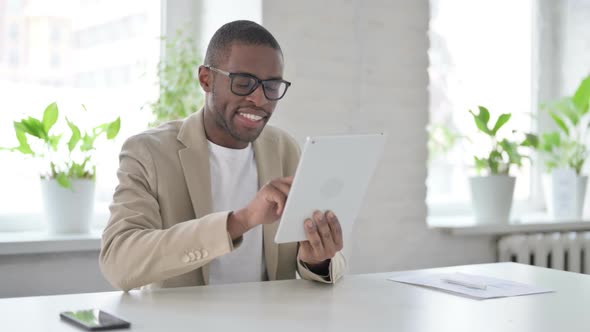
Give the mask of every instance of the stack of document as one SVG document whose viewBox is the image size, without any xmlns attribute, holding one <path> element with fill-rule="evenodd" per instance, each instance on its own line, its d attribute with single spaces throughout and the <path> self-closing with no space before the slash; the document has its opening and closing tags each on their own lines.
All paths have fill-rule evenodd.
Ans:
<svg viewBox="0 0 590 332">
<path fill-rule="evenodd" d="M 554 290 L 524 284 L 507 280 L 469 274 L 461 273 L 429 274 L 424 274 L 422 271 L 417 273 L 405 274 L 389 278 L 389 280 L 405 283 L 431 287 L 482 299 L 535 294 L 553 292 Z"/>
</svg>

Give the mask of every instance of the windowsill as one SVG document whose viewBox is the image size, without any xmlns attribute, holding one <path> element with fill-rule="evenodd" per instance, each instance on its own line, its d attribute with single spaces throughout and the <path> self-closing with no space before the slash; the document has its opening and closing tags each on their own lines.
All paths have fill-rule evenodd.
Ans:
<svg viewBox="0 0 590 332">
<path fill-rule="evenodd" d="M 89 234 L 50 234 L 46 231 L 8 232 L 0 232 L 0 255 L 34 254 L 43 253 L 56 253 L 99 250 L 101 245 L 101 239 L 102 229 L 93 229 Z"/>
<path fill-rule="evenodd" d="M 590 231 L 590 218 L 583 218 L 578 220 L 570 219 L 565 219 L 561 220 L 550 218 L 548 216 L 540 214 L 536 214 L 509 221 L 511 223 L 499 224 L 476 224 L 473 216 L 441 217 L 428 217 L 428 228 L 438 230 L 453 235 L 464 235 L 468 236 L 475 235 L 498 235 L 522 233 L 545 232 L 587 231 Z"/>
</svg>

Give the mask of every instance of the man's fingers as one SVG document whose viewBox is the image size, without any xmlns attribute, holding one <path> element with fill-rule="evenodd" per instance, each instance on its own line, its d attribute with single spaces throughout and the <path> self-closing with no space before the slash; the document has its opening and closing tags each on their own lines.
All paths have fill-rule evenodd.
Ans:
<svg viewBox="0 0 590 332">
<path fill-rule="evenodd" d="M 313 252 L 313 248 L 310 243 L 309 241 L 303 241 L 299 243 L 300 245 L 300 252 L 309 253 L 311 254 Z M 300 257 L 303 258 L 309 258 L 307 257 Z"/>
<path fill-rule="evenodd" d="M 328 221 L 329 226 L 331 230 L 332 236 L 334 240 L 335 248 L 336 251 L 341 251 L 343 248 L 343 238 L 341 226 L 336 215 L 332 212 L 334 211 L 328 211 L 326 214 Z"/>
<path fill-rule="evenodd" d="M 290 185 L 293 183 L 294 177 L 295 176 L 288 176 L 290 177 L 285 177 L 277 179 L 278 181 L 286 183 Z"/>
<path fill-rule="evenodd" d="M 291 184 L 285 182 L 277 181 L 276 180 L 269 183 L 269 186 L 271 186 L 275 188 L 281 192 L 286 196 L 288 196 L 289 192 L 290 192 Z"/>
<path fill-rule="evenodd" d="M 277 208 L 276 212 L 279 216 L 283 213 L 285 203 L 290 191 L 291 187 L 292 179 L 294 177 L 289 177 L 283 178 L 276 179 L 268 183 L 268 190 L 272 192 L 273 198 L 275 195 L 277 200 L 273 199 L 277 204 Z"/>
<path fill-rule="evenodd" d="M 317 258 L 325 259 L 332 258 L 336 251 L 334 241 L 330 227 L 327 218 L 326 214 L 319 211 L 314 211 L 314 217 L 317 227 L 318 232 L 320 236 L 324 250 L 325 257 L 319 257 Z"/>
<path fill-rule="evenodd" d="M 317 227 L 311 219 L 307 219 L 304 224 L 305 226 L 305 230 L 307 238 L 312 248 L 315 257 L 318 261 L 323 260 L 320 258 L 324 256 L 324 250 L 323 246 L 322 241 L 318 232 Z"/>
<path fill-rule="evenodd" d="M 266 197 L 267 202 L 277 205 L 276 214 L 280 216 L 282 213 L 284 209 L 285 204 L 287 197 L 286 195 L 275 187 L 273 186 L 269 186 L 267 190 Z"/>
</svg>

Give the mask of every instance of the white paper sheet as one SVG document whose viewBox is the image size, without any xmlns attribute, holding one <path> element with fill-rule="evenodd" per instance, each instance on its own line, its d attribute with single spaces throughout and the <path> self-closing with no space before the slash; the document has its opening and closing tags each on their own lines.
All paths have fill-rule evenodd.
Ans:
<svg viewBox="0 0 590 332">
<path fill-rule="evenodd" d="M 511 281 L 483 276 L 461 273 L 429 274 L 417 273 L 406 274 L 393 276 L 388 280 L 405 283 L 431 287 L 482 299 L 526 295 L 553 292 L 554 290 L 534 286 Z M 478 289 L 466 286 L 454 284 L 444 280 L 449 279 L 463 281 L 468 285 L 485 285 L 485 289 Z"/>
</svg>

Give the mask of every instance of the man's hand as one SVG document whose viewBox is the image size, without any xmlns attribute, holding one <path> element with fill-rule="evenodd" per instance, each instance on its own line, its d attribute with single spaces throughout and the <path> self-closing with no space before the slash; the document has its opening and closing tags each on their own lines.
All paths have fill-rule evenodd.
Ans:
<svg viewBox="0 0 590 332">
<path fill-rule="evenodd" d="M 313 220 L 309 219 L 305 220 L 304 226 L 308 241 L 300 242 L 298 257 L 303 262 L 316 274 L 327 274 L 330 261 L 338 251 L 342 250 L 343 246 L 343 240 L 341 227 L 337 218 L 333 212 L 329 211 L 323 213 L 319 211 L 314 211 Z"/>
<path fill-rule="evenodd" d="M 293 176 L 280 178 L 271 181 L 262 187 L 257 193 L 254 199 L 244 208 L 229 215 L 227 229 L 231 236 L 234 240 L 249 230 L 260 224 L 270 224 L 278 220 L 282 214 L 285 206 L 286 200 L 290 190 L 293 180 Z"/>
</svg>

